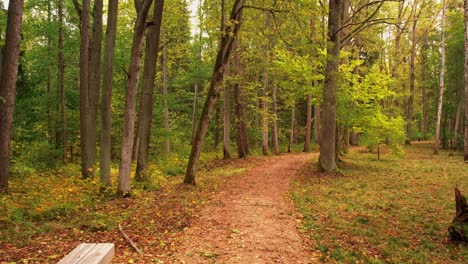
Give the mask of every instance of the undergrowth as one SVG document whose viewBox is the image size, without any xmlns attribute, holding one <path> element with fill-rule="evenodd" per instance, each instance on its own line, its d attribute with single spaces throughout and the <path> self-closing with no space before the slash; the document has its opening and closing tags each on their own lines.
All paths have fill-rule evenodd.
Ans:
<svg viewBox="0 0 468 264">
<path fill-rule="evenodd" d="M 455 214 L 454 188 L 458 186 L 467 196 L 468 192 L 468 169 L 460 156 L 449 157 L 448 152 L 443 151 L 437 156 L 432 155 L 432 144 L 416 144 L 405 149 L 407 155 L 403 158 L 388 154 L 377 160 L 375 153 L 368 153 L 362 149 L 354 149 L 344 158 L 344 162 L 341 166 L 341 176 L 316 173 L 316 166 L 311 164 L 295 184 L 292 196 L 301 213 L 300 230 L 311 239 L 314 251 L 319 252 L 321 261 L 331 263 L 466 263 L 468 256 L 468 247 L 449 243 L 447 236 L 447 229 Z"/>
</svg>

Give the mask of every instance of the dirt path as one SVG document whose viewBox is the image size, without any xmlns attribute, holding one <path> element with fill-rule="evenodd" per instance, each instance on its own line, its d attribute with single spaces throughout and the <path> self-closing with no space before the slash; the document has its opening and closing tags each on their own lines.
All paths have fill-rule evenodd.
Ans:
<svg viewBox="0 0 468 264">
<path fill-rule="evenodd" d="M 290 185 L 290 181 L 313 155 L 296 154 L 279 156 L 267 160 L 263 163 L 247 172 L 244 176 L 236 178 L 221 188 L 219 194 L 201 211 L 200 216 L 191 227 L 186 230 L 182 239 L 177 247 L 178 251 L 173 256 L 173 262 L 182 263 L 312 263 L 311 255 L 307 249 L 296 227 L 293 207 L 287 195 Z"/>
</svg>

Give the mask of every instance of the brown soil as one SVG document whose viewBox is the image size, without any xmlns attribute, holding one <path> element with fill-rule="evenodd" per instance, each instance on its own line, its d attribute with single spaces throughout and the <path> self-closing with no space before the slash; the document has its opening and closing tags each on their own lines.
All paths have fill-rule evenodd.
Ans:
<svg viewBox="0 0 468 264">
<path fill-rule="evenodd" d="M 186 228 L 179 242 L 174 246 L 177 250 L 172 256 L 170 262 L 187 263 L 316 263 L 296 227 L 296 215 L 292 204 L 288 197 L 290 181 L 311 158 L 311 155 L 296 154 L 294 155 L 282 155 L 266 160 L 240 177 L 236 177 L 220 188 L 219 192 L 206 207 L 202 209 L 198 217 L 189 228 Z"/>
</svg>

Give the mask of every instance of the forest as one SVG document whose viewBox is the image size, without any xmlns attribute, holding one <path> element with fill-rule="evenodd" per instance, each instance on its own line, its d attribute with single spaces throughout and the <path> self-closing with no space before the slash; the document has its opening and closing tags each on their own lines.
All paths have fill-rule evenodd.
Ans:
<svg viewBox="0 0 468 264">
<path fill-rule="evenodd" d="M 0 263 L 57 263 L 82 243 L 112 243 L 112 263 L 465 263 L 468 259 L 468 206 L 464 195 L 468 194 L 468 0 L 68 0 L 0 0 Z"/>
</svg>

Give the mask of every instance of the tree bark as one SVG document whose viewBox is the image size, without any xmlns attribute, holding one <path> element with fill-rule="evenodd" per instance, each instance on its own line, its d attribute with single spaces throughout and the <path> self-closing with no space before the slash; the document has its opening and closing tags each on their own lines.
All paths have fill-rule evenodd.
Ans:
<svg viewBox="0 0 468 264">
<path fill-rule="evenodd" d="M 58 76 L 60 95 L 61 122 L 61 128 L 62 150 L 62 158 L 64 163 L 66 163 L 67 143 L 67 129 L 66 120 L 65 87 L 65 81 L 64 77 L 65 73 L 65 68 L 63 46 L 63 27 L 64 23 L 63 18 L 63 0 L 58 0 L 58 17 L 59 21 L 58 38 Z"/>
<path fill-rule="evenodd" d="M 277 111 L 277 86 L 276 82 L 273 82 L 272 89 L 272 111 L 273 116 L 272 120 L 273 122 L 272 139 L 273 147 L 273 151 L 275 155 L 279 155 L 280 154 L 278 138 L 278 129 L 277 118 L 278 120 Z"/>
<path fill-rule="evenodd" d="M 292 146 L 294 142 L 294 133 L 295 115 L 295 106 L 293 103 L 291 110 L 291 122 L 290 133 L 290 137 L 288 147 L 288 153 L 292 152 Z"/>
<path fill-rule="evenodd" d="M 90 116 L 89 107 L 89 43 L 89 18 L 90 0 L 83 0 L 80 15 L 80 31 L 81 35 L 80 46 L 80 114 L 80 132 L 81 154 L 81 162 L 82 178 L 90 178 L 93 174 L 93 165 L 89 163 L 90 161 L 88 150 L 89 138 L 88 140 L 89 132 Z"/>
<path fill-rule="evenodd" d="M 445 89 L 444 85 L 445 65 L 445 31 L 446 9 L 446 0 L 443 0 L 442 20 L 441 23 L 441 65 L 440 69 L 439 92 L 439 97 L 437 117 L 436 130 L 436 135 L 434 145 L 434 154 L 437 155 L 439 151 L 441 122 L 442 117 L 443 103 L 444 89 Z"/>
<path fill-rule="evenodd" d="M 319 144 L 320 137 L 319 139 L 320 131 L 320 105 L 314 105 L 314 119 L 313 117 L 314 123 L 314 142 L 317 144 Z"/>
<path fill-rule="evenodd" d="M 168 71 L 167 60 L 168 62 L 167 53 L 167 49 L 165 48 L 163 49 L 162 60 L 162 65 L 163 77 L 162 75 L 163 81 L 163 118 L 164 118 L 163 122 L 165 133 L 165 154 L 169 154 L 170 152 L 171 144 L 170 146 L 169 131 L 169 118 L 168 97 Z"/>
<path fill-rule="evenodd" d="M 311 131 L 312 123 L 312 107 L 313 107 L 311 102 L 312 98 L 312 95 L 308 94 L 306 98 L 306 106 L 307 110 L 306 117 L 306 129 L 305 134 L 304 147 L 303 152 L 310 152 Z"/>
<path fill-rule="evenodd" d="M 412 134 L 412 124 L 414 112 L 414 105 L 415 83 L 415 69 L 416 47 L 416 32 L 417 18 L 413 22 L 411 37 L 412 45 L 411 49 L 410 62 L 410 94 L 408 100 L 407 122 L 406 129 L 406 144 L 411 144 Z"/>
<path fill-rule="evenodd" d="M 10 0 L 8 10 L 6 37 L 4 51 L 4 55 L 1 62 L 0 85 L 0 192 L 8 193 L 9 170 L 10 160 L 10 146 L 11 134 L 13 123 L 13 118 L 16 89 L 16 84 L 18 75 L 18 71 L 20 51 L 21 33 L 22 17 L 24 0 Z"/>
<path fill-rule="evenodd" d="M 241 89 L 240 81 L 242 78 L 241 62 L 240 53 L 241 50 L 239 41 L 237 41 L 235 46 L 233 55 L 234 59 L 234 69 L 237 80 L 234 85 L 233 92 L 235 111 L 236 119 L 236 126 L 237 130 L 236 139 L 238 155 L 239 158 L 244 158 L 249 154 L 248 145 L 248 135 L 247 126 L 245 120 L 245 106 L 243 102 L 244 100 Z"/>
<path fill-rule="evenodd" d="M 468 205 L 466 200 L 464 196 L 460 192 L 456 187 L 455 189 L 456 213 L 456 215 L 453 220 L 451 225 L 448 230 L 449 232 L 449 236 L 450 240 L 458 242 L 463 242 L 468 243 Z"/>
<path fill-rule="evenodd" d="M 464 46 L 465 51 L 464 74 L 464 81 L 465 101 L 465 114 L 464 137 L 464 160 L 465 164 L 468 164 L 468 0 L 464 0 L 464 39 L 465 37 Z"/>
<path fill-rule="evenodd" d="M 126 85 L 126 90 L 123 133 L 121 156 L 121 160 L 119 170 L 119 175 L 118 194 L 122 196 L 129 196 L 131 191 L 130 180 L 132 155 L 132 151 L 134 136 L 135 117 L 137 93 L 137 84 L 141 63 L 143 46 L 145 34 L 147 16 L 152 2 L 152 0 L 134 1 L 137 11 L 137 19 L 135 23 L 132 48 L 131 51 L 130 63 Z"/>
<path fill-rule="evenodd" d="M 196 122 L 198 114 L 198 83 L 196 82 L 194 86 L 194 94 L 193 105 L 192 122 L 192 126 L 191 141 L 192 145 L 195 139 L 196 127 Z"/>
<path fill-rule="evenodd" d="M 264 54 L 263 77 L 263 84 L 262 107 L 262 151 L 264 156 L 268 155 L 269 151 L 268 137 L 269 131 L 268 127 L 269 127 L 268 99 L 269 85 L 269 73 L 268 69 L 269 63 L 269 50 L 268 39 L 266 39 L 267 43 L 264 48 Z M 270 18 L 269 14 L 265 11 L 265 29 L 269 31 L 270 25 Z"/>
<path fill-rule="evenodd" d="M 163 12 L 164 0 L 155 0 L 154 5 L 152 21 L 153 24 L 147 32 L 145 57 L 144 62 L 143 77 L 141 89 L 138 128 L 139 135 L 138 150 L 136 173 L 136 180 L 143 180 L 143 172 L 147 169 L 150 143 L 151 127 L 153 116 L 154 86 L 155 87 L 154 81 L 156 76 L 156 64 L 158 59 L 158 55 L 160 43 L 160 37 Z"/>
<path fill-rule="evenodd" d="M 97 131 L 97 119 L 99 103 L 99 90 L 101 74 L 101 60 L 103 16 L 103 0 L 94 0 L 93 15 L 93 29 L 92 40 L 90 41 L 89 62 L 89 73 L 88 98 L 89 102 L 88 105 L 89 111 L 88 138 L 87 136 L 88 141 L 87 145 L 88 149 L 88 163 L 92 169 L 91 174 L 94 175 L 94 169 L 96 162 Z"/>
<path fill-rule="evenodd" d="M 107 27 L 105 43 L 104 64 L 104 69 L 102 89 L 102 108 L 101 112 L 102 118 L 102 124 L 100 146 L 100 173 L 101 183 L 105 186 L 111 186 L 110 172 L 111 156 L 111 150 L 112 116 L 112 111 L 111 107 L 113 74 L 114 70 L 114 59 L 116 36 L 118 9 L 118 0 L 109 0 L 107 22 Z"/>
<path fill-rule="evenodd" d="M 214 67 L 213 75 L 200 119 L 195 137 L 193 142 L 186 173 L 184 183 L 191 184 L 195 184 L 195 180 L 198 167 L 198 163 L 202 149 L 203 144 L 209 124 L 211 114 L 213 107 L 217 100 L 219 89 L 222 83 L 226 66 L 237 34 L 241 26 L 242 20 L 243 6 L 246 0 L 235 0 L 230 17 L 231 24 L 225 27 L 224 33 L 221 40 L 220 45 Z"/>
<path fill-rule="evenodd" d="M 459 141 L 459 135 L 460 125 L 462 106 L 462 97 L 460 92 L 457 92 L 458 96 L 458 102 L 455 120 L 453 138 L 453 149 L 458 149 Z"/>
<path fill-rule="evenodd" d="M 322 114 L 322 124 L 320 138 L 320 154 L 319 161 L 321 169 L 326 172 L 333 172 L 337 169 L 335 155 L 336 119 L 336 111 L 337 91 L 339 75 L 339 55 L 341 43 L 340 35 L 338 32 L 341 26 L 341 10 L 342 4 L 341 0 L 329 0 L 329 7 L 328 30 L 328 40 L 330 43 L 327 47 L 327 60 L 324 74 L 325 76 L 325 81 L 323 91 Z"/>
<path fill-rule="evenodd" d="M 224 107 L 223 116 L 223 124 L 224 122 L 223 131 L 223 159 L 230 159 L 232 158 L 230 153 L 231 137 L 231 103 L 230 96 L 231 96 L 229 84 L 225 84 L 224 87 L 224 96 L 223 109 Z"/>
</svg>

